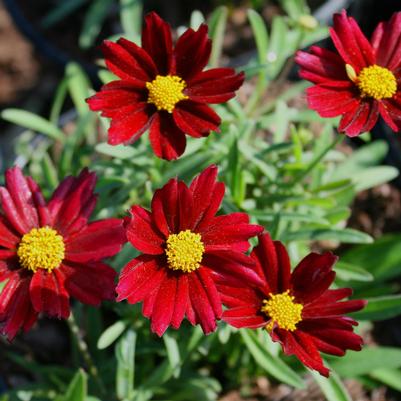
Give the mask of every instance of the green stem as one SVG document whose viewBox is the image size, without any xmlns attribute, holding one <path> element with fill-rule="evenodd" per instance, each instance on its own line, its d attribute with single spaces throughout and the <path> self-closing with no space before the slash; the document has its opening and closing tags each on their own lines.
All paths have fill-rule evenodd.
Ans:
<svg viewBox="0 0 401 401">
<path fill-rule="evenodd" d="M 89 373 L 93 378 L 97 384 L 102 394 L 106 394 L 106 389 L 104 384 L 99 374 L 99 372 L 90 354 L 87 343 L 85 341 L 78 325 L 75 319 L 72 310 L 67 321 L 71 332 L 74 337 L 78 347 L 79 351 L 80 351 L 86 365 Z"/>
<path fill-rule="evenodd" d="M 336 147 L 343 139 L 345 135 L 337 135 L 334 141 L 325 147 L 312 161 L 307 168 L 299 173 L 294 179 L 291 183 L 291 186 L 297 184 L 303 180 L 321 161 L 326 155 L 329 151 Z"/>
</svg>

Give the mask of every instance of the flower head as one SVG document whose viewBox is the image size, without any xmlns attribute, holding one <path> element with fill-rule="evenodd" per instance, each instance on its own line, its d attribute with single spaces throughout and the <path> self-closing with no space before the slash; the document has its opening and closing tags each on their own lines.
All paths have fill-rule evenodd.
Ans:
<svg viewBox="0 0 401 401">
<path fill-rule="evenodd" d="M 228 284 L 223 280 L 218 281 L 218 289 L 221 294 L 222 301 L 228 308 L 223 314 L 223 320 L 237 328 L 265 328 L 270 334 L 273 340 L 281 343 L 284 351 L 287 355 L 295 355 L 306 366 L 325 376 L 329 376 L 329 371 L 323 364 L 320 352 L 342 356 L 347 349 L 361 350 L 362 339 L 352 331 L 357 322 L 343 314 L 363 309 L 366 302 L 362 300 L 339 301 L 353 293 L 349 288 L 329 289 L 335 277 L 335 273 L 332 268 L 338 257 L 330 253 L 319 254 L 312 253 L 305 257 L 291 273 L 289 257 L 285 248 L 280 241 L 272 241 L 268 233 L 259 236 L 259 245 L 252 250 L 251 257 L 255 262 L 255 270 L 263 282 L 263 286 L 236 285 Z"/>
<path fill-rule="evenodd" d="M 0 282 L 7 281 L 0 295 L 0 331 L 8 336 L 10 340 L 15 336 L 19 329 L 28 330 L 35 322 L 39 313 L 60 318 L 67 318 L 70 312 L 69 299 L 73 297 L 86 304 L 99 305 L 101 301 L 114 298 L 115 284 L 114 286 L 115 271 L 101 260 L 117 253 L 126 240 L 122 219 L 106 219 L 93 222 L 88 222 L 97 200 L 94 190 L 96 175 L 84 169 L 78 177 L 68 177 L 58 186 L 50 200 L 46 202 L 36 182 L 30 177 L 25 177 L 17 166 L 6 171 L 5 178 L 5 187 L 0 187 Z"/>
<path fill-rule="evenodd" d="M 211 103 L 223 103 L 235 96 L 235 92 L 244 81 L 244 73 L 236 74 L 232 68 L 216 68 L 203 71 L 207 64 L 211 53 L 211 41 L 207 36 L 208 27 L 203 23 L 197 31 L 188 28 L 173 46 L 170 26 L 153 12 L 146 16 L 142 37 L 142 48 L 122 37 L 116 43 L 105 41 L 102 47 L 107 66 L 119 79 L 103 86 L 100 92 L 88 99 L 89 107 L 95 111 L 101 111 L 103 116 L 111 118 L 111 125 L 108 132 L 109 143 L 113 145 L 134 143 L 148 129 L 151 145 L 156 155 L 167 160 L 176 159 L 185 151 L 187 135 L 197 138 L 208 136 L 211 131 L 219 131 L 220 117 L 206 104 Z"/>
<path fill-rule="evenodd" d="M 343 13 L 334 15 L 334 26 L 330 30 L 330 34 L 338 53 L 314 46 L 310 49 L 310 53 L 299 51 L 295 59 L 300 66 L 300 76 L 316 84 L 307 90 L 308 105 L 323 117 L 333 117 L 341 115 L 339 130 L 350 136 L 355 136 L 372 129 L 380 115 L 384 120 L 395 132 L 401 128 L 401 88 L 399 84 L 401 77 L 401 38 L 399 34 L 399 27 L 401 23 L 401 12 L 394 14 L 390 21 L 380 23 L 374 32 L 370 42 L 363 34 L 354 19 Z"/>
<path fill-rule="evenodd" d="M 261 283 L 259 277 L 249 267 L 254 263 L 245 253 L 249 247 L 249 238 L 263 232 L 263 227 L 249 224 L 249 217 L 244 213 L 236 213 L 216 216 L 224 195 L 224 184 L 216 181 L 217 171 L 216 166 L 210 166 L 194 179 L 189 187 L 177 179 L 172 179 L 162 188 L 155 192 L 151 205 L 151 212 L 135 205 L 131 209 L 131 217 L 127 224 L 127 238 L 142 254 L 127 264 L 121 274 L 117 288 L 118 302 L 125 299 L 132 304 L 143 301 L 143 314 L 151 320 L 151 330 L 161 336 L 169 326 L 179 328 L 185 316 L 193 324 L 199 323 L 206 334 L 216 330 L 216 319 L 220 319 L 222 312 L 220 297 L 214 282 L 215 274 L 223 277 L 229 282 L 236 283 L 243 280 L 253 283 Z"/>
</svg>

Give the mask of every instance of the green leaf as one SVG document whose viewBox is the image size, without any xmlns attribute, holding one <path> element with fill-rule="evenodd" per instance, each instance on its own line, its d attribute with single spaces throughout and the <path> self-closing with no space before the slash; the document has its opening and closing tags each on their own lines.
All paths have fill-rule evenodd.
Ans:
<svg viewBox="0 0 401 401">
<path fill-rule="evenodd" d="M 122 337 L 117 344 L 115 351 L 117 361 L 116 384 L 116 394 L 119 399 L 129 399 L 133 396 L 134 386 L 135 353 L 137 333 L 130 328 Z"/>
<path fill-rule="evenodd" d="M 347 228 L 343 229 L 309 228 L 301 229 L 297 231 L 291 232 L 284 232 L 281 237 L 281 241 L 299 241 L 306 240 L 310 241 L 323 240 L 329 240 L 338 241 L 344 243 L 369 243 L 373 242 L 372 237 L 365 233 L 352 229 Z"/>
<path fill-rule="evenodd" d="M 136 153 L 134 148 L 129 146 L 120 145 L 114 146 L 107 144 L 109 143 L 103 142 L 105 143 L 96 144 L 95 149 L 97 152 L 105 155 L 114 157 L 120 159 L 128 159 L 134 157 Z"/>
<path fill-rule="evenodd" d="M 288 222 L 296 222 L 294 221 L 303 222 L 317 224 L 321 224 L 325 225 L 329 223 L 325 218 L 317 215 L 313 215 L 313 213 L 305 214 L 307 213 L 293 212 L 277 212 L 258 210 L 249 210 L 248 213 L 252 216 L 256 217 L 261 222 L 267 221 L 269 222 L 274 220 L 278 214 L 280 220 Z"/>
<path fill-rule="evenodd" d="M 142 13 L 143 9 L 142 0 L 120 0 L 120 9 L 121 23 L 124 31 L 127 37 L 137 43 L 139 42 L 142 24 Z"/>
<path fill-rule="evenodd" d="M 85 15 L 82 29 L 79 38 L 79 46 L 84 49 L 86 49 L 93 45 L 96 38 L 99 34 L 101 30 L 103 24 L 107 16 L 108 16 L 109 10 L 112 4 L 113 0 L 93 0 L 90 6 Z"/>
<path fill-rule="evenodd" d="M 107 328 L 98 339 L 97 346 L 98 349 L 104 349 L 108 347 L 117 340 L 124 331 L 126 329 L 127 325 L 125 321 L 119 320 Z"/>
<path fill-rule="evenodd" d="M 265 23 L 263 19 L 260 14 L 250 8 L 247 12 L 248 16 L 253 32 L 256 43 L 258 54 L 258 58 L 260 63 L 266 63 L 266 57 L 268 49 L 268 34 Z"/>
<path fill-rule="evenodd" d="M 274 356 L 268 352 L 265 346 L 260 341 L 256 333 L 248 329 L 244 329 L 239 331 L 246 346 L 258 365 L 271 375 L 280 381 L 295 387 L 304 389 L 305 385 L 301 377 L 299 376 L 279 358 Z"/>
<path fill-rule="evenodd" d="M 62 2 L 57 6 L 52 8 L 50 12 L 41 20 L 40 25 L 45 29 L 49 28 L 57 23 L 67 17 L 76 10 L 85 4 L 89 0 L 70 0 L 66 2 Z"/>
<path fill-rule="evenodd" d="M 224 35 L 225 31 L 228 13 L 228 7 L 222 6 L 215 9 L 215 10 L 211 15 L 209 21 L 209 34 L 212 40 L 212 49 L 210 58 L 209 63 L 211 67 L 216 67 L 218 66 L 222 51 Z"/>
<path fill-rule="evenodd" d="M 399 176 L 399 171 L 395 167 L 387 166 L 379 166 L 367 168 L 363 171 L 352 174 L 352 180 L 354 183 L 357 191 L 360 191 L 368 189 L 390 181 L 394 179 Z"/>
<path fill-rule="evenodd" d="M 367 347 L 358 352 L 348 352 L 344 357 L 336 359 L 331 362 L 331 365 L 336 372 L 342 376 L 349 377 L 353 377 L 368 374 L 372 372 L 372 369 L 390 368 L 397 368 L 401 367 L 401 349 L 393 347 L 383 347 Z"/>
<path fill-rule="evenodd" d="M 90 94 L 89 90 L 90 86 L 89 80 L 82 68 L 76 63 L 72 62 L 67 65 L 66 70 L 66 75 L 68 84 L 68 88 L 72 99 L 75 106 L 77 110 L 80 115 L 85 115 L 89 109 L 87 104 L 85 100 Z"/>
<path fill-rule="evenodd" d="M 85 372 L 81 369 L 79 369 L 73 378 L 69 385 L 65 394 L 62 399 L 64 401 L 85 401 L 87 394 L 87 376 Z"/>
<path fill-rule="evenodd" d="M 354 281 L 369 282 L 374 280 L 373 275 L 361 267 L 339 260 L 335 266 L 335 270 L 337 274 L 337 278 L 344 281 Z"/>
<path fill-rule="evenodd" d="M 401 392 L 401 371 L 399 370 L 383 368 L 375 370 L 369 374 L 369 376 L 400 392 Z"/>
<path fill-rule="evenodd" d="M 314 379 L 317 383 L 321 389 L 325 396 L 328 401 L 352 401 L 351 397 L 338 376 L 335 371 L 331 370 L 329 379 L 323 377 L 318 373 L 312 370 L 312 375 Z"/>
<path fill-rule="evenodd" d="M 362 310 L 358 312 L 351 314 L 351 316 L 359 320 L 372 320 L 374 321 L 390 319 L 391 318 L 401 314 L 401 295 L 390 295 L 373 298 L 367 298 L 368 303 L 366 307 Z"/>
<path fill-rule="evenodd" d="M 56 126 L 42 117 L 28 111 L 10 108 L 2 111 L 0 115 L 5 120 L 31 130 L 39 132 L 53 139 L 58 140 L 63 143 L 65 139 L 65 134 Z"/>
<path fill-rule="evenodd" d="M 165 344 L 168 359 L 171 367 L 174 371 L 174 377 L 178 378 L 180 376 L 180 372 L 181 360 L 179 349 L 176 339 L 169 335 L 170 334 L 165 333 L 163 336 L 163 340 Z"/>
</svg>

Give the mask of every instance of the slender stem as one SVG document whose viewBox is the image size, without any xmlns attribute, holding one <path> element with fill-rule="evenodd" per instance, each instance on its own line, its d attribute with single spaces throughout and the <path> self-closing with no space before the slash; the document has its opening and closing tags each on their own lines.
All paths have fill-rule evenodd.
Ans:
<svg viewBox="0 0 401 401">
<path fill-rule="evenodd" d="M 292 186 L 298 183 L 304 179 L 316 166 L 326 155 L 329 151 L 336 147 L 343 139 L 345 135 L 337 135 L 334 141 L 325 147 L 312 161 L 307 168 L 299 173 L 294 179 L 291 183 L 291 187 Z"/>
<path fill-rule="evenodd" d="M 77 344 L 78 348 L 81 353 L 87 367 L 89 373 L 93 378 L 96 382 L 99 387 L 100 392 L 106 395 L 106 389 L 104 384 L 99 374 L 99 372 L 91 356 L 89 351 L 88 346 L 83 337 L 79 327 L 75 319 L 72 310 L 67 321 L 71 332 L 74 337 Z"/>
</svg>

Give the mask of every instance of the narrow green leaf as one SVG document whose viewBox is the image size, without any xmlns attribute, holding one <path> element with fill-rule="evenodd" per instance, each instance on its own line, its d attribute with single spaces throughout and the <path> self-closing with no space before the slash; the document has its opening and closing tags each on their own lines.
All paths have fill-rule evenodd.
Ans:
<svg viewBox="0 0 401 401">
<path fill-rule="evenodd" d="M 121 338 L 118 342 L 115 351 L 117 361 L 116 382 L 116 394 L 119 399 L 129 399 L 133 396 L 134 386 L 135 353 L 136 341 L 137 336 L 136 332 L 131 329 L 129 329 Z"/>
<path fill-rule="evenodd" d="M 271 375 L 280 381 L 295 387 L 304 389 L 305 385 L 301 377 L 299 376 L 279 358 L 272 355 L 267 350 L 260 342 L 256 334 L 252 330 L 244 329 L 239 331 L 246 346 L 258 365 Z"/>
<path fill-rule="evenodd" d="M 266 57 L 268 49 L 268 34 L 265 23 L 263 19 L 260 14 L 250 8 L 247 12 L 248 16 L 253 32 L 256 43 L 258 54 L 258 59 L 260 63 L 266 63 Z"/>
<path fill-rule="evenodd" d="M 373 167 L 367 168 L 362 171 L 358 172 L 352 174 L 352 180 L 355 184 L 356 190 L 359 191 L 365 190 L 388 182 L 396 178 L 400 174 L 397 168 L 389 166 L 377 166 Z"/>
<path fill-rule="evenodd" d="M 221 56 L 223 46 L 223 42 L 227 19 L 228 14 L 228 10 L 226 6 L 222 6 L 215 9 L 215 10 L 211 15 L 209 21 L 209 33 L 212 40 L 212 49 L 210 58 L 209 63 L 211 67 L 217 67 Z"/>
<path fill-rule="evenodd" d="M 66 68 L 66 75 L 68 84 L 68 88 L 74 104 L 79 114 L 83 115 L 87 113 L 89 109 L 85 99 L 89 97 L 90 91 L 89 92 L 90 85 L 89 80 L 85 73 L 80 66 L 76 63 L 69 63 Z"/>
<path fill-rule="evenodd" d="M 120 159 L 128 159 L 133 157 L 136 153 L 133 147 L 121 145 L 114 146 L 110 145 L 105 142 L 104 143 L 96 144 L 95 149 L 97 152 L 105 155 L 114 157 Z"/>
<path fill-rule="evenodd" d="M 137 43 L 139 42 L 142 25 L 142 13 L 143 9 L 142 0 L 120 0 L 120 9 L 121 23 L 124 31 L 127 37 Z"/>
<path fill-rule="evenodd" d="M 162 336 L 164 341 L 168 359 L 171 367 L 174 371 L 173 377 L 178 378 L 180 374 L 181 359 L 178 344 L 175 338 L 166 333 Z"/>
<path fill-rule="evenodd" d="M 391 318 L 401 314 L 401 295 L 390 295 L 373 298 L 367 298 L 368 303 L 366 307 L 362 310 L 358 312 L 351 314 L 351 316 L 359 320 L 372 320 L 374 321 L 390 319 Z"/>
<path fill-rule="evenodd" d="M 401 371 L 399 370 L 383 368 L 375 370 L 369 374 L 369 376 L 400 392 L 401 392 Z"/>
<path fill-rule="evenodd" d="M 119 320 L 107 328 L 101 335 L 98 340 L 97 344 L 97 348 L 100 349 L 104 349 L 108 347 L 117 340 L 124 331 L 126 329 L 127 325 L 125 321 Z"/>
<path fill-rule="evenodd" d="M 47 120 L 35 114 L 28 111 L 17 109 L 10 108 L 2 111 L 0 115 L 5 120 L 23 127 L 34 131 L 39 132 L 53 139 L 58 140 L 63 143 L 65 139 L 65 134 L 56 126 Z"/>
<path fill-rule="evenodd" d="M 284 232 L 281 237 L 281 241 L 299 241 L 306 240 L 310 241 L 321 240 L 331 240 L 338 241 L 344 243 L 372 243 L 373 241 L 372 237 L 365 233 L 352 229 L 347 228 L 343 229 L 309 228 L 302 229 L 292 232 Z"/>
<path fill-rule="evenodd" d="M 337 274 L 337 278 L 344 281 L 356 281 L 369 282 L 374 280 L 373 275 L 361 267 L 348 263 L 344 262 L 341 260 L 335 264 L 335 270 Z"/>
<path fill-rule="evenodd" d="M 381 347 L 367 347 L 358 352 L 349 352 L 343 357 L 331 362 L 331 365 L 336 372 L 342 376 L 349 377 L 353 377 L 368 374 L 373 370 L 384 368 L 395 369 L 401 367 L 401 349 L 393 347 Z"/>
<path fill-rule="evenodd" d="M 70 383 L 64 396 L 63 397 L 63 401 L 85 401 L 87 394 L 87 376 L 85 372 L 80 368 L 75 375 Z"/>
<path fill-rule="evenodd" d="M 79 46 L 84 49 L 86 49 L 93 45 L 96 38 L 99 34 L 101 30 L 103 24 L 109 12 L 113 0 L 93 0 L 90 6 L 85 15 L 82 29 L 79 38 Z"/>
<path fill-rule="evenodd" d="M 351 397 L 338 376 L 335 371 L 331 370 L 330 377 L 326 378 L 322 377 L 318 372 L 312 371 L 312 375 L 314 379 L 317 383 L 321 389 L 325 396 L 328 401 L 352 401 Z"/>
</svg>

